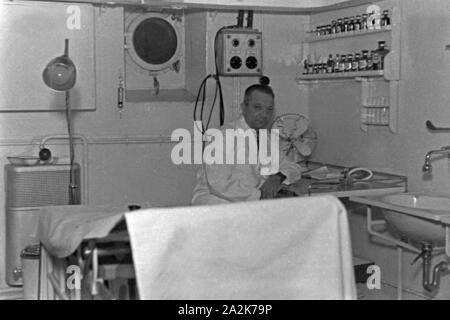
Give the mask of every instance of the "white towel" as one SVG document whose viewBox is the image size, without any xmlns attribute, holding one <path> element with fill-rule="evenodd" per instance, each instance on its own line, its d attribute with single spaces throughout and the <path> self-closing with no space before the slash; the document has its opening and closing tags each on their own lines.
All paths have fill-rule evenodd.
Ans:
<svg viewBox="0 0 450 320">
<path fill-rule="evenodd" d="M 39 216 L 36 232 L 36 237 L 52 255 L 60 258 L 68 256 L 74 252 L 84 239 L 101 238 L 107 236 L 117 223 L 123 218 L 124 214 L 128 210 L 126 206 L 111 206 L 107 205 L 97 206 L 73 205 L 68 205 L 64 206 L 52 206 L 42 207 Z"/>
<path fill-rule="evenodd" d="M 130 237 L 140 299 L 253 299 L 356 299 L 356 292 L 353 269 L 350 237 L 346 210 L 339 200 L 333 196 L 319 196 L 311 198 L 294 198 L 196 207 L 156 208 L 127 213 L 126 219 Z"/>
</svg>

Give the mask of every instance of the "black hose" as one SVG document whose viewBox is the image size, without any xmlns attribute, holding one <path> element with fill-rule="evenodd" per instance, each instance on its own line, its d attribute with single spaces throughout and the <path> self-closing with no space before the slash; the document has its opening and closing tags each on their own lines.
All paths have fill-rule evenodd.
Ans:
<svg viewBox="0 0 450 320">
<path fill-rule="evenodd" d="M 72 116 L 71 115 L 70 98 L 70 94 L 68 90 L 64 93 L 66 93 L 66 116 L 68 132 L 69 140 L 70 167 L 69 182 L 69 205 L 76 204 L 78 203 L 77 194 L 77 187 L 74 183 L 74 154 L 73 137 L 71 121 Z"/>
</svg>

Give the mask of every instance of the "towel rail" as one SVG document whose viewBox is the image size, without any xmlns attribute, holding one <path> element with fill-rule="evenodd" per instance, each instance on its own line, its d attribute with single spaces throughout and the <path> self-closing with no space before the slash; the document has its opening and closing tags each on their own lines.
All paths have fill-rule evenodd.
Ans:
<svg viewBox="0 0 450 320">
<path fill-rule="evenodd" d="M 450 131 L 450 127 L 437 127 L 429 120 L 427 120 L 426 123 L 426 127 L 431 131 Z"/>
</svg>

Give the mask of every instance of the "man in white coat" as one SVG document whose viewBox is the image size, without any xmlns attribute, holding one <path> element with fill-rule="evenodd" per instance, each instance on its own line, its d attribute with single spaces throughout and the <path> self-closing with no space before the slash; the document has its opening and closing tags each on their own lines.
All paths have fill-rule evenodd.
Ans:
<svg viewBox="0 0 450 320">
<path fill-rule="evenodd" d="M 257 163 L 231 164 L 204 164 L 197 173 L 197 183 L 193 191 L 192 205 L 200 205 L 215 204 L 275 198 L 280 190 L 283 184 L 292 183 L 301 178 L 300 166 L 285 159 L 283 153 L 278 150 L 279 158 L 276 169 L 263 171 L 259 156 Z M 269 130 L 275 115 L 274 94 L 270 86 L 263 84 L 256 84 L 247 88 L 241 105 L 242 115 L 238 118 L 223 126 L 221 130 L 224 137 L 227 129 L 240 129 L 239 133 L 251 129 L 259 144 L 260 129 Z M 244 153 L 247 159 L 250 151 L 248 143 L 243 146 L 238 144 L 235 148 L 235 154 Z M 303 184 L 305 192 L 309 184 L 306 180 Z"/>
</svg>

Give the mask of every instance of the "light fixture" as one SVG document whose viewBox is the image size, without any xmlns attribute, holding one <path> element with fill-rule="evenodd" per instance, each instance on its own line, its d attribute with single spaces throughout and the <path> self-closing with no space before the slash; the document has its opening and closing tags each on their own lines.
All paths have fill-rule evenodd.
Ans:
<svg viewBox="0 0 450 320">
<path fill-rule="evenodd" d="M 76 80 L 76 69 L 74 64 L 68 55 L 69 40 L 65 38 L 65 47 L 64 54 L 53 59 L 48 63 L 43 72 L 43 79 L 46 85 L 51 88 L 57 91 L 66 91 L 71 89 L 74 87 Z"/>
</svg>

